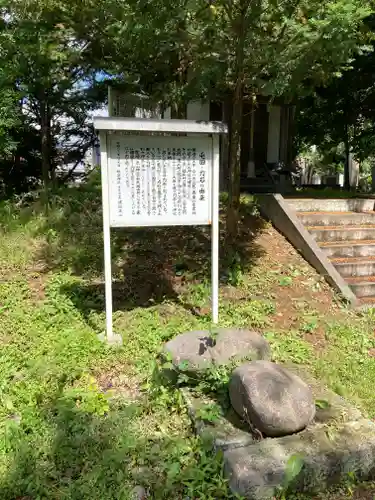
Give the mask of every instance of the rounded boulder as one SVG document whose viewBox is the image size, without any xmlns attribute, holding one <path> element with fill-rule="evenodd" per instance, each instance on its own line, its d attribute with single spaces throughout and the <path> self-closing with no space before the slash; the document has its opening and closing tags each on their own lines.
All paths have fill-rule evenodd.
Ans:
<svg viewBox="0 0 375 500">
<path fill-rule="evenodd" d="M 315 415 L 315 404 L 311 389 L 302 379 L 279 364 L 260 360 L 242 365 L 233 371 L 229 386 L 229 394 L 232 406 L 242 419 L 269 437 L 277 437 L 292 434 L 303 430 L 313 419 Z"/>
</svg>

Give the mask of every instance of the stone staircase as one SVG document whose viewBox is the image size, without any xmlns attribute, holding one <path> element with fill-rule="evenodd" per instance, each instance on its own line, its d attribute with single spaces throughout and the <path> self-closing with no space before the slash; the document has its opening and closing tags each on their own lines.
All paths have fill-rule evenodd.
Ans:
<svg viewBox="0 0 375 500">
<path fill-rule="evenodd" d="M 309 232 L 350 287 L 359 301 L 359 305 L 375 307 L 375 199 L 337 199 L 333 200 L 305 199 L 289 199 L 288 203 L 294 208 L 300 221 Z"/>
</svg>

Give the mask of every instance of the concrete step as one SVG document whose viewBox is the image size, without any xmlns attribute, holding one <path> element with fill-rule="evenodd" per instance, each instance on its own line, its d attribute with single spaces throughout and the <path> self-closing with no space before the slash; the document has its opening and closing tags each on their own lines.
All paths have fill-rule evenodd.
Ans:
<svg viewBox="0 0 375 500">
<path fill-rule="evenodd" d="M 347 258 L 336 258 L 330 259 L 332 263 L 336 268 L 339 273 L 344 277 L 348 277 L 367 276 L 375 275 L 375 257 L 349 257 Z"/>
<path fill-rule="evenodd" d="M 354 240 L 375 240 L 375 225 L 363 225 L 361 226 L 307 226 L 306 228 L 312 235 L 317 242 L 332 242 Z"/>
<path fill-rule="evenodd" d="M 309 212 L 373 212 L 375 208 L 375 199 L 367 198 L 328 199 L 310 198 L 294 198 L 286 198 L 286 200 L 296 211 Z"/>
<path fill-rule="evenodd" d="M 346 225 L 351 226 L 358 225 L 375 224 L 375 212 L 342 212 L 297 212 L 297 215 L 302 224 L 306 226 L 335 226 Z"/>
<path fill-rule="evenodd" d="M 371 257 L 375 256 L 375 240 L 355 240 L 349 241 L 341 241 L 319 242 L 318 244 L 328 257 L 336 258 L 359 257 Z"/>
<path fill-rule="evenodd" d="M 375 276 L 367 276 L 355 277 L 347 278 L 346 280 L 355 294 L 359 298 L 371 297 L 375 296 Z"/>
<path fill-rule="evenodd" d="M 371 297 L 365 297 L 358 300 L 358 302 L 357 309 L 362 310 L 366 310 L 371 308 L 375 308 L 375 296 Z"/>
</svg>

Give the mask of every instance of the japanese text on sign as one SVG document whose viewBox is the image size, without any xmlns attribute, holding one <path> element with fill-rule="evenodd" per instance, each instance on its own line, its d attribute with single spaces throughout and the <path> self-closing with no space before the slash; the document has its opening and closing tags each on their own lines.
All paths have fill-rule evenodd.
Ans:
<svg viewBox="0 0 375 500">
<path fill-rule="evenodd" d="M 132 226 L 206 224 L 211 224 L 211 180 L 212 158 L 212 139 L 208 137 L 186 137 L 126 136 L 114 135 L 110 137 L 109 164 L 110 225 L 118 227 Z"/>
</svg>

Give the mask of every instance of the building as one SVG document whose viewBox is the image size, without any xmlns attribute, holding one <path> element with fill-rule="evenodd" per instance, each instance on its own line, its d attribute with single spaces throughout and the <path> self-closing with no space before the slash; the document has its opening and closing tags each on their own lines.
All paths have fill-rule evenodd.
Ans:
<svg viewBox="0 0 375 500">
<path fill-rule="evenodd" d="M 259 188 L 277 185 L 281 178 L 274 170 L 275 165 L 284 164 L 284 172 L 287 172 L 292 159 L 292 131 L 294 116 L 294 106 L 285 104 L 280 100 L 271 100 L 264 96 L 259 96 L 254 104 L 250 99 L 244 100 L 243 109 L 243 122 L 241 150 L 241 170 L 242 186 L 247 189 L 255 191 Z M 171 115 L 171 109 L 167 108 L 163 110 L 159 104 L 154 104 L 149 97 L 139 94 L 127 94 L 113 88 L 109 87 L 108 112 L 110 116 L 170 119 Z M 205 100 L 195 100 L 188 103 L 186 107 L 186 116 L 187 120 L 206 121 L 223 121 L 230 124 L 230 111 L 224 103 Z M 221 182 L 224 187 L 227 172 L 228 144 L 227 138 L 221 140 Z"/>
</svg>

